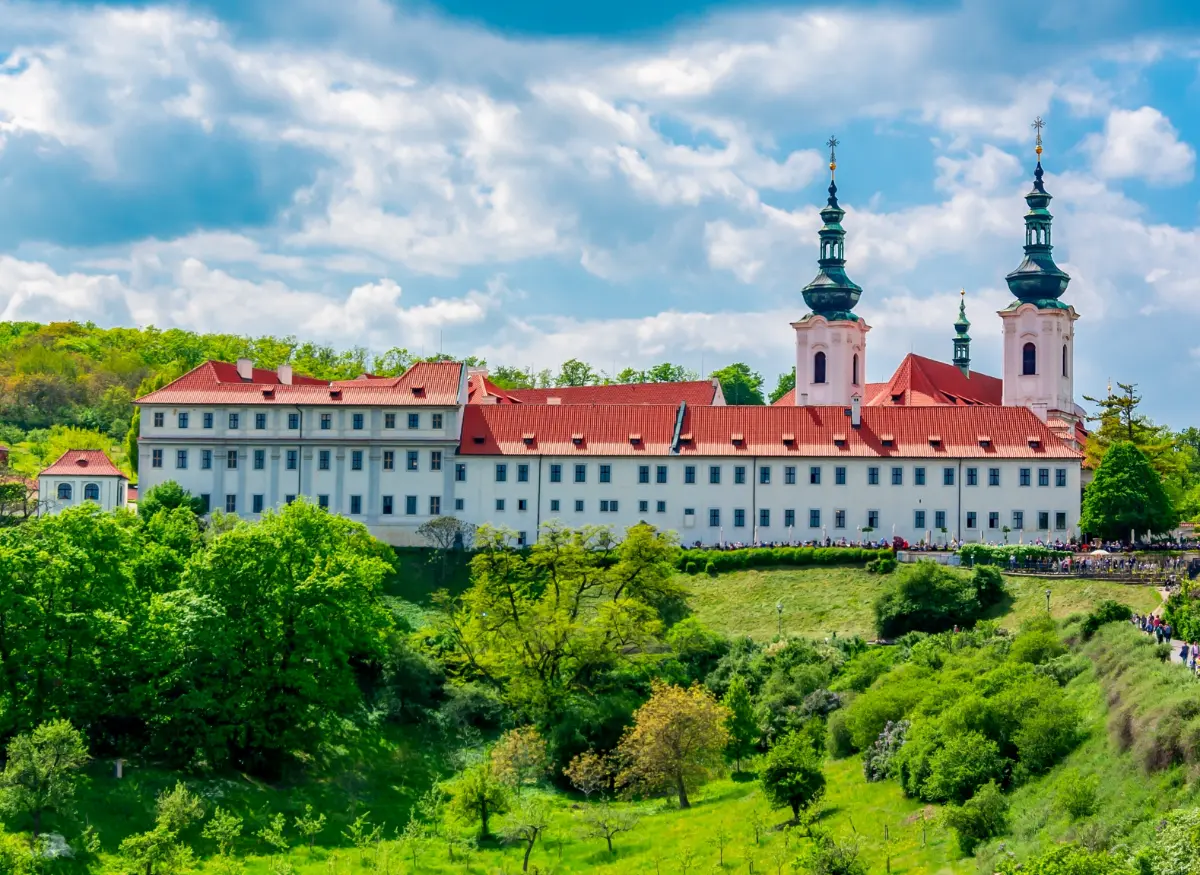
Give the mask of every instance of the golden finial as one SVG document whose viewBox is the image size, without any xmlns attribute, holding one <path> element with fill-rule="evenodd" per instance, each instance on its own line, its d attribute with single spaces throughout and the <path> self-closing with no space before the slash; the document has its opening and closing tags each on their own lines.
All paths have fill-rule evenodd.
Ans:
<svg viewBox="0 0 1200 875">
<path fill-rule="evenodd" d="M 1035 151 L 1040 163 L 1040 157 L 1043 151 L 1042 144 L 1041 129 L 1046 125 L 1039 115 L 1031 125 L 1036 130 L 1036 142 Z"/>
<path fill-rule="evenodd" d="M 830 150 L 829 168 L 831 173 L 831 179 L 832 179 L 836 170 L 836 148 L 840 143 L 835 136 L 831 136 L 826 144 Z"/>
<path fill-rule="evenodd" d="M 960 295 L 964 300 L 965 298 L 965 288 L 960 289 Z"/>
</svg>

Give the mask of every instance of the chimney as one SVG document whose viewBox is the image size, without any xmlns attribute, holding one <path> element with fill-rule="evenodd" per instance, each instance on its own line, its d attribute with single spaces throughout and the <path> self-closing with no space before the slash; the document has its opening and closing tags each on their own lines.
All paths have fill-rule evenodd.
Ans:
<svg viewBox="0 0 1200 875">
<path fill-rule="evenodd" d="M 551 396 L 546 399 L 546 405 L 562 405 L 562 398 L 557 396 Z"/>
<path fill-rule="evenodd" d="M 852 428 L 859 428 L 861 425 L 861 396 L 856 393 L 851 397 L 851 412 Z"/>
<path fill-rule="evenodd" d="M 808 406 L 808 393 L 802 393 L 798 396 L 799 398 L 799 406 Z"/>
<path fill-rule="evenodd" d="M 278 367 L 277 372 L 279 382 L 284 385 L 292 385 L 293 370 L 291 365 L 283 364 Z"/>
<path fill-rule="evenodd" d="M 240 379 L 247 382 L 252 381 L 253 373 L 253 363 L 251 359 L 245 358 L 239 358 L 236 364 L 237 372 Z"/>
</svg>

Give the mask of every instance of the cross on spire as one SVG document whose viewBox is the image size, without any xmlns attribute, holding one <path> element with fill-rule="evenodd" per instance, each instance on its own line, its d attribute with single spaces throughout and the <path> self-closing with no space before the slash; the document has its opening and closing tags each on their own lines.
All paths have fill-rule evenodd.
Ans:
<svg viewBox="0 0 1200 875">
<path fill-rule="evenodd" d="M 836 168 L 836 147 L 841 143 L 835 136 L 831 136 L 826 143 L 830 150 L 829 168 L 832 175 Z"/>
<path fill-rule="evenodd" d="M 1039 158 L 1043 151 L 1042 146 L 1041 129 L 1046 125 L 1039 115 L 1030 126 L 1035 129 L 1036 135 L 1036 146 L 1035 151 Z"/>
</svg>

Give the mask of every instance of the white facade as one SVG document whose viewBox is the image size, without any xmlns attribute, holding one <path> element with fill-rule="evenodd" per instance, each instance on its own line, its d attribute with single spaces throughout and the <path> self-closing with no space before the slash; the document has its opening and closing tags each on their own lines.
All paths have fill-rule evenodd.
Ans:
<svg viewBox="0 0 1200 875">
<path fill-rule="evenodd" d="M 106 512 L 126 507 L 126 496 L 127 482 L 124 477 L 92 474 L 82 471 L 77 474 L 41 474 L 38 479 L 39 504 L 43 513 L 52 514 L 91 501 Z"/>
<path fill-rule="evenodd" d="M 1059 309 L 1040 309 L 1028 302 L 1014 308 L 999 311 L 1003 326 L 1003 405 L 1028 407 L 1045 420 L 1048 411 L 1056 411 L 1069 417 L 1080 418 L 1073 397 L 1074 362 L 1074 323 L 1079 317 L 1073 308 Z"/>
<path fill-rule="evenodd" d="M 811 314 L 792 325 L 796 333 L 796 379 L 795 402 L 797 406 L 814 405 L 835 405 L 848 406 L 853 395 L 862 393 L 866 378 L 866 336 L 870 328 L 864 320 L 840 320 L 831 322 L 819 315 Z"/>
</svg>

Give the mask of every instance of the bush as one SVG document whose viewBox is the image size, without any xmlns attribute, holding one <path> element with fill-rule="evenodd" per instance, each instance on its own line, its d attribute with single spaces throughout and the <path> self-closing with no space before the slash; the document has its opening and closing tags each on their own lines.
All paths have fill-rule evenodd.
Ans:
<svg viewBox="0 0 1200 875">
<path fill-rule="evenodd" d="M 716 577 L 718 573 L 717 568 L 713 561 L 709 560 L 705 566 L 705 572 L 708 576 L 712 577 Z"/>
<path fill-rule="evenodd" d="M 762 567 L 855 566 L 882 558 L 893 558 L 890 549 L 870 549 L 846 547 L 780 547 L 776 548 L 751 548 L 723 551 L 700 549 L 690 549 L 682 550 L 676 564 L 677 570 L 686 571 L 689 562 L 695 563 L 696 567 L 707 570 L 711 565 L 715 573 Z"/>
<path fill-rule="evenodd" d="M 876 627 L 880 635 L 891 638 L 913 631 L 938 632 L 947 630 L 956 625 L 969 625 L 979 618 L 981 607 L 972 581 L 958 573 L 932 562 L 919 562 L 897 575 L 897 579 L 888 585 L 874 605 Z"/>
<path fill-rule="evenodd" d="M 698 573 L 698 569 L 696 563 L 693 561 L 687 561 L 684 568 L 685 573 L 690 575 L 694 575 Z"/>
<path fill-rule="evenodd" d="M 905 719 L 895 722 L 888 722 L 875 741 L 864 755 L 863 766 L 865 779 L 869 782 L 879 782 L 890 776 L 892 761 L 898 751 L 904 746 L 911 723 Z"/>
<path fill-rule="evenodd" d="M 1040 631 L 1023 632 L 1015 639 L 1009 652 L 1009 658 L 1015 662 L 1039 665 L 1050 661 L 1066 653 L 1066 648 L 1054 633 Z"/>
<path fill-rule="evenodd" d="M 929 762 L 930 773 L 923 783 L 921 796 L 928 801 L 965 801 L 988 782 L 1002 777 L 1003 765 L 997 744 L 979 732 L 972 731 L 948 737 L 944 745 L 934 753 Z"/>
<path fill-rule="evenodd" d="M 852 657 L 842 668 L 830 688 L 835 691 L 844 691 L 863 692 L 894 665 L 900 652 L 898 647 L 874 647 Z"/>
<path fill-rule="evenodd" d="M 960 806 L 948 808 L 942 813 L 945 824 L 955 832 L 960 850 L 964 855 L 971 856 L 979 844 L 1005 832 L 1007 825 L 1008 803 L 993 779 L 982 787 L 975 796 Z"/>
<path fill-rule="evenodd" d="M 884 679 L 856 698 L 848 710 L 848 724 L 856 749 L 863 750 L 875 742 L 888 723 L 903 719 L 909 712 L 928 692 L 931 672 L 922 666 L 907 664 L 891 671 Z"/>
<path fill-rule="evenodd" d="M 884 574 L 892 574 L 896 569 L 898 564 L 895 558 L 891 556 L 884 556 L 877 559 L 867 562 L 865 568 L 869 573 Z"/>
<path fill-rule="evenodd" d="M 1134 871 L 1124 859 L 1124 855 L 1112 854 L 1105 851 L 1092 851 L 1078 845 L 1066 845 L 1054 849 L 1040 857 L 1021 864 L 1014 859 L 1004 861 L 997 869 L 998 875 L 1063 875 L 1134 875 Z M 1151 868 L 1148 861 L 1143 872 L 1153 872 L 1159 875 L 1159 870 Z"/>
<path fill-rule="evenodd" d="M 840 759 L 850 756 L 854 751 L 854 745 L 846 717 L 846 712 L 840 710 L 830 714 L 827 725 L 827 749 L 832 757 Z"/>
<path fill-rule="evenodd" d="M 1073 821 L 1089 817 L 1097 811 L 1099 779 L 1094 775 L 1084 777 L 1074 770 L 1064 774 L 1058 782 L 1055 795 L 1056 807 L 1069 817 Z"/>
<path fill-rule="evenodd" d="M 1089 664 L 1084 657 L 1068 654 L 1064 654 L 1045 663 L 1035 666 L 1035 672 L 1041 676 L 1048 677 L 1060 686 L 1065 686 L 1072 679 L 1085 671 Z"/>
<path fill-rule="evenodd" d="M 1079 738 L 1079 716 L 1075 708 L 1060 697 L 1051 697 L 1041 701 L 1033 712 L 1024 717 L 1019 728 L 1013 736 L 1021 766 L 1030 773 L 1038 773 L 1051 767 L 1062 757 L 1073 749 Z"/>
<path fill-rule="evenodd" d="M 500 726 L 507 712 L 506 707 L 494 690 L 477 683 L 468 683 L 446 687 L 447 696 L 438 713 L 439 722 L 445 727 L 456 731 L 468 728 L 485 729 L 494 729 Z"/>
<path fill-rule="evenodd" d="M 1003 576 L 997 568 L 985 565 L 975 568 L 972 577 L 972 581 L 976 594 L 977 600 L 983 609 L 1000 603 L 1007 594 Z"/>
<path fill-rule="evenodd" d="M 1056 550 L 1036 545 L 1008 545 L 996 546 L 984 544 L 967 544 L 960 548 L 959 553 L 962 563 L 969 566 L 991 565 L 1005 568 L 1010 566 L 1010 558 L 1015 556 L 1018 567 L 1031 563 L 1065 558 L 1069 556 L 1069 552 Z"/>
<path fill-rule="evenodd" d="M 1113 600 L 1104 600 L 1084 619 L 1081 629 L 1084 640 L 1090 640 L 1101 626 L 1114 622 L 1128 622 L 1132 616 L 1132 610 L 1127 606 Z"/>
</svg>

